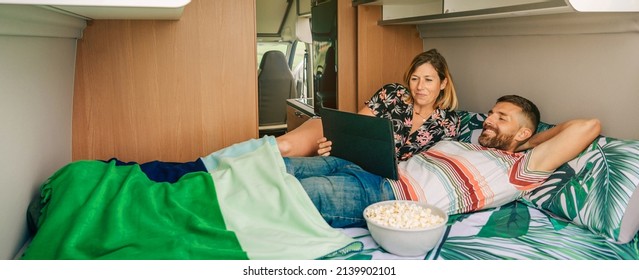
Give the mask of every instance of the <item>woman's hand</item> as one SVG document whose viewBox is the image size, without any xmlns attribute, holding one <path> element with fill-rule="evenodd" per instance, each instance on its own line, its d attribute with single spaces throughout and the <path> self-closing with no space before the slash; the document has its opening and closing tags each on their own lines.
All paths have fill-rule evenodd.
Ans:
<svg viewBox="0 0 639 280">
<path fill-rule="evenodd" d="M 332 148 L 332 142 L 328 140 L 324 137 L 321 138 L 317 140 L 318 146 L 317 154 L 321 156 L 329 156 Z"/>
</svg>

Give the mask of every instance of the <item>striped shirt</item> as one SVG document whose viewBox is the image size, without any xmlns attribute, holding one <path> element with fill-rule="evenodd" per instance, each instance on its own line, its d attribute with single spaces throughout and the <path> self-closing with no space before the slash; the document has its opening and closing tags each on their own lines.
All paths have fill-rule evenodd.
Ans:
<svg viewBox="0 0 639 280">
<path fill-rule="evenodd" d="M 496 149 L 486 148 L 479 145 L 454 141 L 440 141 L 431 148 L 399 164 L 400 180 L 389 180 L 397 200 L 415 200 L 424 201 L 442 208 L 449 214 L 467 213 L 489 208 L 498 207 L 521 197 L 523 191 L 533 189 L 539 185 L 553 173 L 527 170 L 528 163 L 532 152 L 524 153 L 513 153 Z"/>
</svg>

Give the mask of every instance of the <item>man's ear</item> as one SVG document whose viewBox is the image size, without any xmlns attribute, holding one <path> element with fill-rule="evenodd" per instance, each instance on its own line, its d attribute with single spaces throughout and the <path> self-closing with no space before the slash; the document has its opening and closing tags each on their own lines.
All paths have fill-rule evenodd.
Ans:
<svg viewBox="0 0 639 280">
<path fill-rule="evenodd" d="M 521 127 L 518 131 L 515 136 L 515 140 L 516 140 L 521 143 L 526 141 L 533 135 L 533 131 L 530 128 L 526 127 Z"/>
</svg>

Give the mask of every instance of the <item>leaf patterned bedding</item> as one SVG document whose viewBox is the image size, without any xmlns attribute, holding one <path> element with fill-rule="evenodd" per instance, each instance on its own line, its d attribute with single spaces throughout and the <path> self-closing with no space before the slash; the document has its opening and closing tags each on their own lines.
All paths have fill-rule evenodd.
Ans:
<svg viewBox="0 0 639 280">
<path fill-rule="evenodd" d="M 354 228 L 342 230 L 348 235 L 364 243 L 364 250 L 339 257 L 339 259 L 373 260 L 392 259 L 456 260 L 503 260 L 514 259 L 547 260 L 567 259 L 572 260 L 602 260 L 639 259 L 639 237 L 635 236 L 633 240 L 624 244 L 617 244 L 609 241 L 604 237 L 570 223 L 557 220 L 522 202 L 516 201 L 502 207 L 469 214 L 457 215 L 450 218 L 447 230 L 444 236 L 434 249 L 425 255 L 417 257 L 401 257 L 388 253 L 376 244 L 366 229 L 362 228 Z"/>
</svg>

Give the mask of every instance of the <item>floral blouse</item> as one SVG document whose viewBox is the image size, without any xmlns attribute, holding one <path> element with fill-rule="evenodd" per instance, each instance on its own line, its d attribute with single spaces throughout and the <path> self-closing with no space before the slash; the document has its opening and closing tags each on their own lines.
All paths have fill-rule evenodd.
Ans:
<svg viewBox="0 0 639 280">
<path fill-rule="evenodd" d="M 405 102 L 410 96 L 409 90 L 400 84 L 387 84 L 377 91 L 366 104 L 372 111 L 375 116 L 391 119 L 393 126 L 395 137 L 396 156 L 398 160 L 403 161 L 429 148 L 439 141 L 445 139 L 456 139 L 459 131 L 459 118 L 455 111 L 439 109 L 435 109 L 426 121 L 422 124 L 420 128 L 411 134 L 413 114 L 413 104 Z"/>
</svg>

